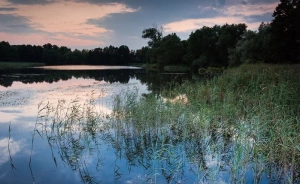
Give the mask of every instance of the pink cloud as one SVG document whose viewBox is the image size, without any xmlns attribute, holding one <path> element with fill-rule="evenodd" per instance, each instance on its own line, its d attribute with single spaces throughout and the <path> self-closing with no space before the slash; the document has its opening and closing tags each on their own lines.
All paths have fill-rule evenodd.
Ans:
<svg viewBox="0 0 300 184">
<path fill-rule="evenodd" d="M 44 5 L 35 4 L 27 5 L 14 5 L 5 0 L 0 0 L 0 8 L 13 8 L 9 13 L 15 16 L 19 16 L 27 19 L 29 26 L 37 30 L 51 33 L 56 36 L 50 36 L 45 33 L 21 35 L 6 33 L 0 33 L 1 38 L 8 41 L 12 44 L 17 44 L 21 43 L 41 45 L 47 43 L 68 46 L 81 46 L 104 45 L 103 41 L 96 41 L 101 37 L 110 36 L 114 31 L 88 23 L 88 19 L 100 19 L 115 13 L 128 13 L 137 11 L 140 9 L 132 9 L 123 4 L 117 3 L 113 3 L 98 5 L 85 2 L 80 2 L 64 0 L 52 1 L 54 2 Z M 80 38 L 80 36 L 94 37 L 95 40 Z M 0 14 L 7 14 L 7 11 L 0 11 Z"/>
<path fill-rule="evenodd" d="M 15 10 L 10 12 L 16 16 L 21 16 L 27 18 L 29 21 L 30 26 L 38 30 L 54 33 L 67 33 L 74 36 L 84 35 L 89 36 L 97 36 L 100 34 L 105 33 L 110 31 L 103 27 L 98 27 L 95 25 L 86 23 L 88 19 L 100 19 L 110 15 L 114 13 L 123 13 L 134 12 L 138 10 L 130 8 L 122 4 L 114 3 L 102 5 L 99 5 L 82 2 L 76 2 L 60 0 L 50 4 L 44 5 L 18 5 L 14 6 Z M 9 6 L 9 2 L 5 1 L 0 4 L 0 7 L 5 7 Z"/>
<path fill-rule="evenodd" d="M 72 46 L 89 46 L 96 45 L 94 46 L 104 45 L 104 43 L 100 41 L 89 40 L 69 37 L 59 34 L 55 36 L 50 36 L 42 34 L 20 34 L 16 34 L 4 33 L 0 32 L 0 37 L 5 41 L 9 41 L 10 45 L 20 44 L 20 40 L 22 40 L 22 43 L 26 44 L 37 45 L 43 45 L 47 43 L 50 43 L 54 45 L 71 47 Z"/>
</svg>

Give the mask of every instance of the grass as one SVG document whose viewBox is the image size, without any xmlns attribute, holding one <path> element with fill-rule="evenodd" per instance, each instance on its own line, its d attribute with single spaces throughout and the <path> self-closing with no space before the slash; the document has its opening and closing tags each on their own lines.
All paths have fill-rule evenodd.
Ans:
<svg viewBox="0 0 300 184">
<path fill-rule="evenodd" d="M 95 180 L 89 173 L 82 158 L 83 153 L 89 150 L 100 150 L 97 146 L 99 139 L 110 145 L 115 151 L 116 159 L 126 159 L 128 167 L 140 167 L 144 169 L 146 174 L 139 178 L 137 182 L 154 183 L 244 183 L 252 182 L 257 183 L 265 179 L 272 183 L 295 183 L 300 182 L 300 95 L 300 65 L 265 65 L 243 65 L 239 67 L 225 70 L 222 75 L 204 80 L 196 79 L 164 91 L 159 95 L 150 94 L 145 97 L 139 97 L 137 89 L 116 95 L 113 104 L 113 112 L 108 116 L 101 116 L 96 111 L 93 99 L 82 106 L 76 99 L 68 104 L 64 101 L 60 101 L 57 106 L 46 105 L 39 113 L 36 130 L 34 131 L 47 138 L 50 148 L 58 148 L 61 159 L 73 168 L 79 168 L 83 181 L 91 182 Z M 120 176 L 119 168 L 116 164 L 115 168 L 116 176 Z M 224 179 L 224 172 L 230 177 Z M 192 176 L 186 178 L 187 174 Z M 56 164 L 54 155 L 53 159 Z M 248 181 L 249 177 L 253 177 Z"/>
<path fill-rule="evenodd" d="M 123 122 L 125 127 L 132 127 L 134 136 L 151 135 L 161 137 L 168 137 L 166 144 L 176 145 L 180 141 L 184 146 L 192 144 L 196 138 L 202 146 L 202 164 L 199 165 L 199 158 L 192 155 L 197 152 L 194 147 L 181 150 L 189 156 L 193 163 L 198 163 L 197 170 L 207 174 L 207 176 L 201 176 L 200 182 L 206 182 L 203 180 L 218 180 L 216 171 L 221 170 L 224 165 L 230 170 L 230 182 L 244 182 L 247 170 L 253 170 L 255 176 L 254 181 L 260 181 L 265 173 L 269 173 L 271 179 L 288 183 L 299 181 L 300 165 L 300 153 L 299 149 L 300 137 L 300 72 L 300 65 L 244 65 L 237 68 L 229 69 L 222 75 L 209 80 L 189 82 L 170 90 L 165 90 L 161 96 L 149 96 L 141 100 L 131 93 L 118 96 L 115 101 L 115 117 Z M 217 166 L 210 170 L 207 164 L 207 156 L 216 154 Z M 273 171 L 269 172 L 272 167 Z"/>
<path fill-rule="evenodd" d="M 184 72 L 186 73 L 190 71 L 190 67 L 185 65 L 170 65 L 168 66 L 164 66 L 164 71 L 169 72 Z"/>
<path fill-rule="evenodd" d="M 89 171 L 85 160 L 86 155 L 92 156 L 97 156 L 96 164 L 98 168 L 102 165 L 102 161 L 99 154 L 100 154 L 99 141 L 101 138 L 98 133 L 102 131 L 102 125 L 105 114 L 100 114 L 96 112 L 96 101 L 94 97 L 94 93 L 93 91 L 89 100 L 83 103 L 77 98 L 70 101 L 60 100 L 55 104 L 46 103 L 40 102 L 38 109 L 39 109 L 32 137 L 29 165 L 33 182 L 35 182 L 35 178 L 31 167 L 33 156 L 33 148 L 34 142 L 38 135 L 40 137 L 47 140 L 55 166 L 57 167 L 57 154 L 63 162 L 69 165 L 72 170 L 78 170 L 78 171 L 83 183 L 95 183 L 95 178 Z M 56 155 L 55 151 L 57 151 Z"/>
<path fill-rule="evenodd" d="M 22 62 L 0 62 L 0 69 L 4 69 L 19 68 L 33 67 L 38 66 L 43 66 L 46 64 L 42 63 L 38 63 Z"/>
</svg>

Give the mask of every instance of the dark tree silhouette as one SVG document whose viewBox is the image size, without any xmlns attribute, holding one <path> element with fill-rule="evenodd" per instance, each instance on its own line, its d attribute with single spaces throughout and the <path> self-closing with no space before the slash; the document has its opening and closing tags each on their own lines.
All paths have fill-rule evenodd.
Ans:
<svg viewBox="0 0 300 184">
<path fill-rule="evenodd" d="M 300 4 L 300 0 L 281 0 L 279 5 L 276 8 L 273 14 L 274 19 L 271 23 L 272 30 L 273 34 L 272 44 L 276 45 L 274 52 L 277 53 L 276 58 L 273 58 L 279 62 L 290 62 L 295 63 L 300 61 Z"/>
</svg>

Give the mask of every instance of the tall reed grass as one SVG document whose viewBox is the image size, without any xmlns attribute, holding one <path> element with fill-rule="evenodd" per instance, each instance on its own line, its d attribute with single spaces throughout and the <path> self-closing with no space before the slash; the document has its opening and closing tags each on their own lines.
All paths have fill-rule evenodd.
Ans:
<svg viewBox="0 0 300 184">
<path fill-rule="evenodd" d="M 146 173 L 141 177 L 136 178 L 136 182 L 158 183 L 258 183 L 265 181 L 279 183 L 295 183 L 300 182 L 300 86 L 300 65 L 243 65 L 238 68 L 228 69 L 220 76 L 204 80 L 197 79 L 187 82 L 164 91 L 160 94 L 148 94 L 143 97 L 139 96 L 138 89 L 122 93 L 115 96 L 113 102 L 112 112 L 109 116 L 97 112 L 93 98 L 83 106 L 76 99 L 67 104 L 64 100 L 58 102 L 57 106 L 46 105 L 40 109 L 35 130 L 41 137 L 46 137 L 52 152 L 54 148 L 58 149 L 61 159 L 75 170 L 79 169 L 82 181 L 88 183 L 93 183 L 97 180 L 89 172 L 84 161 L 84 155 L 98 153 L 100 140 L 114 148 L 116 159 L 126 160 L 128 167 L 142 167 Z M 116 180 L 122 176 L 120 167 L 116 164 L 114 168 Z M 56 164 L 55 154 L 52 153 L 53 159 Z M 102 164 L 100 158 L 97 166 Z"/>
<path fill-rule="evenodd" d="M 290 183 L 299 182 L 300 164 L 300 86 L 300 65 L 244 65 L 239 67 L 226 70 L 223 75 L 207 80 L 197 80 L 185 83 L 172 89 L 163 91 L 161 95 L 150 95 L 142 99 L 137 98 L 136 92 L 132 92 L 116 97 L 114 112 L 116 121 L 126 136 L 159 138 L 163 145 L 176 146 L 180 145 L 187 148 L 181 150 L 187 157 L 200 175 L 199 182 L 212 181 L 219 181 L 218 176 L 223 169 L 231 172 L 229 182 L 240 183 L 246 182 L 247 175 L 252 169 L 254 182 L 258 183 L 265 175 L 269 176 L 269 181 Z M 214 167 L 209 167 L 206 162 L 213 159 L 215 163 Z M 145 139 L 139 138 L 144 141 L 140 145 L 149 145 Z M 200 145 L 201 157 L 197 149 Z M 163 155 L 159 159 L 166 159 Z M 176 95 L 182 98 L 174 98 Z"/>
</svg>

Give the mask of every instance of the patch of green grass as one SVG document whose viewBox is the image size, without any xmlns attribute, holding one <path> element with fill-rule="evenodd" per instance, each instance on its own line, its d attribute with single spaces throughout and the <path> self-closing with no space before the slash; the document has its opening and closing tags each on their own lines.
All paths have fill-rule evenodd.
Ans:
<svg viewBox="0 0 300 184">
<path fill-rule="evenodd" d="M 157 64 L 143 64 L 142 67 L 149 71 L 158 71 L 158 67 Z"/>
<path fill-rule="evenodd" d="M 22 62 L 0 62 L 0 69 L 4 69 L 19 68 L 33 67 L 38 66 L 43 66 L 46 64 L 42 63 L 38 63 Z"/>
<path fill-rule="evenodd" d="M 190 67 L 185 65 L 170 65 L 168 66 L 164 66 L 164 71 L 169 72 L 185 72 L 185 73 L 190 71 Z"/>
</svg>

